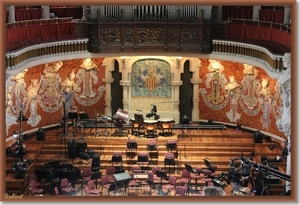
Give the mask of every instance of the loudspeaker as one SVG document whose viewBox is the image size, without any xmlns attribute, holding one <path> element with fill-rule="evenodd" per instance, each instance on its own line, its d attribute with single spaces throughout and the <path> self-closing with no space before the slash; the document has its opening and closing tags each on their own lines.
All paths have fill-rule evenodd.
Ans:
<svg viewBox="0 0 300 205">
<path fill-rule="evenodd" d="M 100 158 L 99 154 L 94 154 L 92 161 L 92 172 L 98 172 L 100 169 Z"/>
<path fill-rule="evenodd" d="M 254 137 L 253 140 L 254 138 L 254 143 L 262 143 L 263 139 L 263 136 L 261 132 L 257 130 L 257 131 L 254 132 Z"/>
<path fill-rule="evenodd" d="M 208 119 L 208 124 L 212 124 L 213 122 L 213 120 L 212 119 Z"/>
<path fill-rule="evenodd" d="M 41 140 L 41 141 L 45 140 L 45 131 L 41 128 L 39 128 L 36 133 L 36 140 Z"/>
</svg>

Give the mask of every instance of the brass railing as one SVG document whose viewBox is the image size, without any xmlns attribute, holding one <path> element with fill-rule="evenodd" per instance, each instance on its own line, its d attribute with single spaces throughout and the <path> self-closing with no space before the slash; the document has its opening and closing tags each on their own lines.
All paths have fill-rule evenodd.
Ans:
<svg viewBox="0 0 300 205">
<path fill-rule="evenodd" d="M 245 58 L 258 61 L 264 63 L 262 64 L 266 64 L 268 68 L 272 71 L 279 72 L 283 70 L 282 60 L 283 56 L 281 55 L 275 55 L 269 52 L 266 48 L 255 45 L 238 42 L 222 40 L 213 40 L 213 52 L 211 53 L 217 54 L 235 56 L 242 58 Z"/>
<path fill-rule="evenodd" d="M 281 30 L 285 30 L 286 32 L 291 33 L 291 27 L 289 25 L 285 25 L 281 23 L 280 23 L 265 21 L 256 20 L 246 19 L 228 18 L 227 23 L 235 22 L 238 23 L 242 23 L 244 25 L 252 25 L 263 26 L 271 28 L 276 28 Z"/>
<path fill-rule="evenodd" d="M 30 46 L 15 52 L 6 53 L 6 69 L 15 69 L 20 66 L 26 63 L 45 57 L 49 57 L 53 56 L 73 54 L 80 53 L 88 52 L 87 48 L 88 40 L 88 39 L 83 38 L 85 39 L 79 39 L 60 41 L 46 43 L 35 45 Z"/>
</svg>

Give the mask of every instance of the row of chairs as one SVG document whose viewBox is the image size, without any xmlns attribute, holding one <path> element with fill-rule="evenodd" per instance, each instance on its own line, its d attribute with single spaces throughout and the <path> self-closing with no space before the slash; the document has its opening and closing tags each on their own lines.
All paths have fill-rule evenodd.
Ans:
<svg viewBox="0 0 300 205">
<path fill-rule="evenodd" d="M 38 181 L 37 177 L 35 173 L 31 173 L 29 176 L 29 180 L 30 180 L 28 188 L 29 194 L 32 196 L 42 195 L 45 194 L 45 190 L 42 183 Z M 60 182 L 60 186 L 59 189 L 56 185 L 54 188 L 54 191 L 56 195 L 71 195 L 75 193 L 75 189 L 72 187 L 67 178 L 63 178 Z"/>
</svg>

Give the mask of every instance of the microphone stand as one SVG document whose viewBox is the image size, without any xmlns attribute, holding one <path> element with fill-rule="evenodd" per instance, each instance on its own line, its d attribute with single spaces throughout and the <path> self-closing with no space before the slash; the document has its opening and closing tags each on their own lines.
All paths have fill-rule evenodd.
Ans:
<svg viewBox="0 0 300 205">
<path fill-rule="evenodd" d="M 66 143 L 67 127 L 67 119 L 68 117 L 66 115 L 66 103 L 64 100 L 63 105 L 63 119 L 62 117 L 63 125 L 63 133 L 59 136 L 61 136 L 61 153 L 60 157 L 66 157 L 66 153 L 64 156 L 63 151 L 63 137 L 65 142 L 65 146 L 66 148 Z"/>
<path fill-rule="evenodd" d="M 23 145 L 22 141 L 23 143 L 23 130 L 22 125 L 23 121 L 27 121 L 28 119 L 23 115 L 23 111 L 21 110 L 20 109 L 19 118 L 20 124 L 20 128 L 18 138 L 18 142 L 17 146 L 19 147 L 21 162 L 25 162 L 24 161 L 23 155 L 26 154 L 23 149 L 24 149 Z"/>
</svg>

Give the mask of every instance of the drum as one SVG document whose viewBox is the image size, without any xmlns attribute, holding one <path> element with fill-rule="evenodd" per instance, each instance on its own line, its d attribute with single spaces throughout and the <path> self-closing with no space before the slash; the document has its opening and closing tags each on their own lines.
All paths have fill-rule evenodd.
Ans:
<svg viewBox="0 0 300 205">
<path fill-rule="evenodd" d="M 158 125 L 158 121 L 156 120 L 144 120 L 144 125 L 146 136 L 147 137 L 149 138 L 156 137 L 156 130 Z"/>
<path fill-rule="evenodd" d="M 140 123 L 137 121 L 136 122 L 134 118 L 131 118 L 130 121 L 131 127 L 134 128 L 139 128 Z"/>
<path fill-rule="evenodd" d="M 158 123 L 158 121 L 156 120 L 144 120 L 144 126 L 147 131 L 151 131 L 157 129 Z"/>
<path fill-rule="evenodd" d="M 162 119 L 158 119 L 159 124 L 159 128 L 160 132 L 159 134 L 164 136 L 168 135 L 172 135 L 172 130 L 175 124 L 175 120 L 171 118 L 160 118 Z"/>
<path fill-rule="evenodd" d="M 115 119 L 119 121 L 127 123 L 127 121 L 129 117 L 130 113 L 119 108 L 117 112 L 116 111 Z"/>
</svg>

